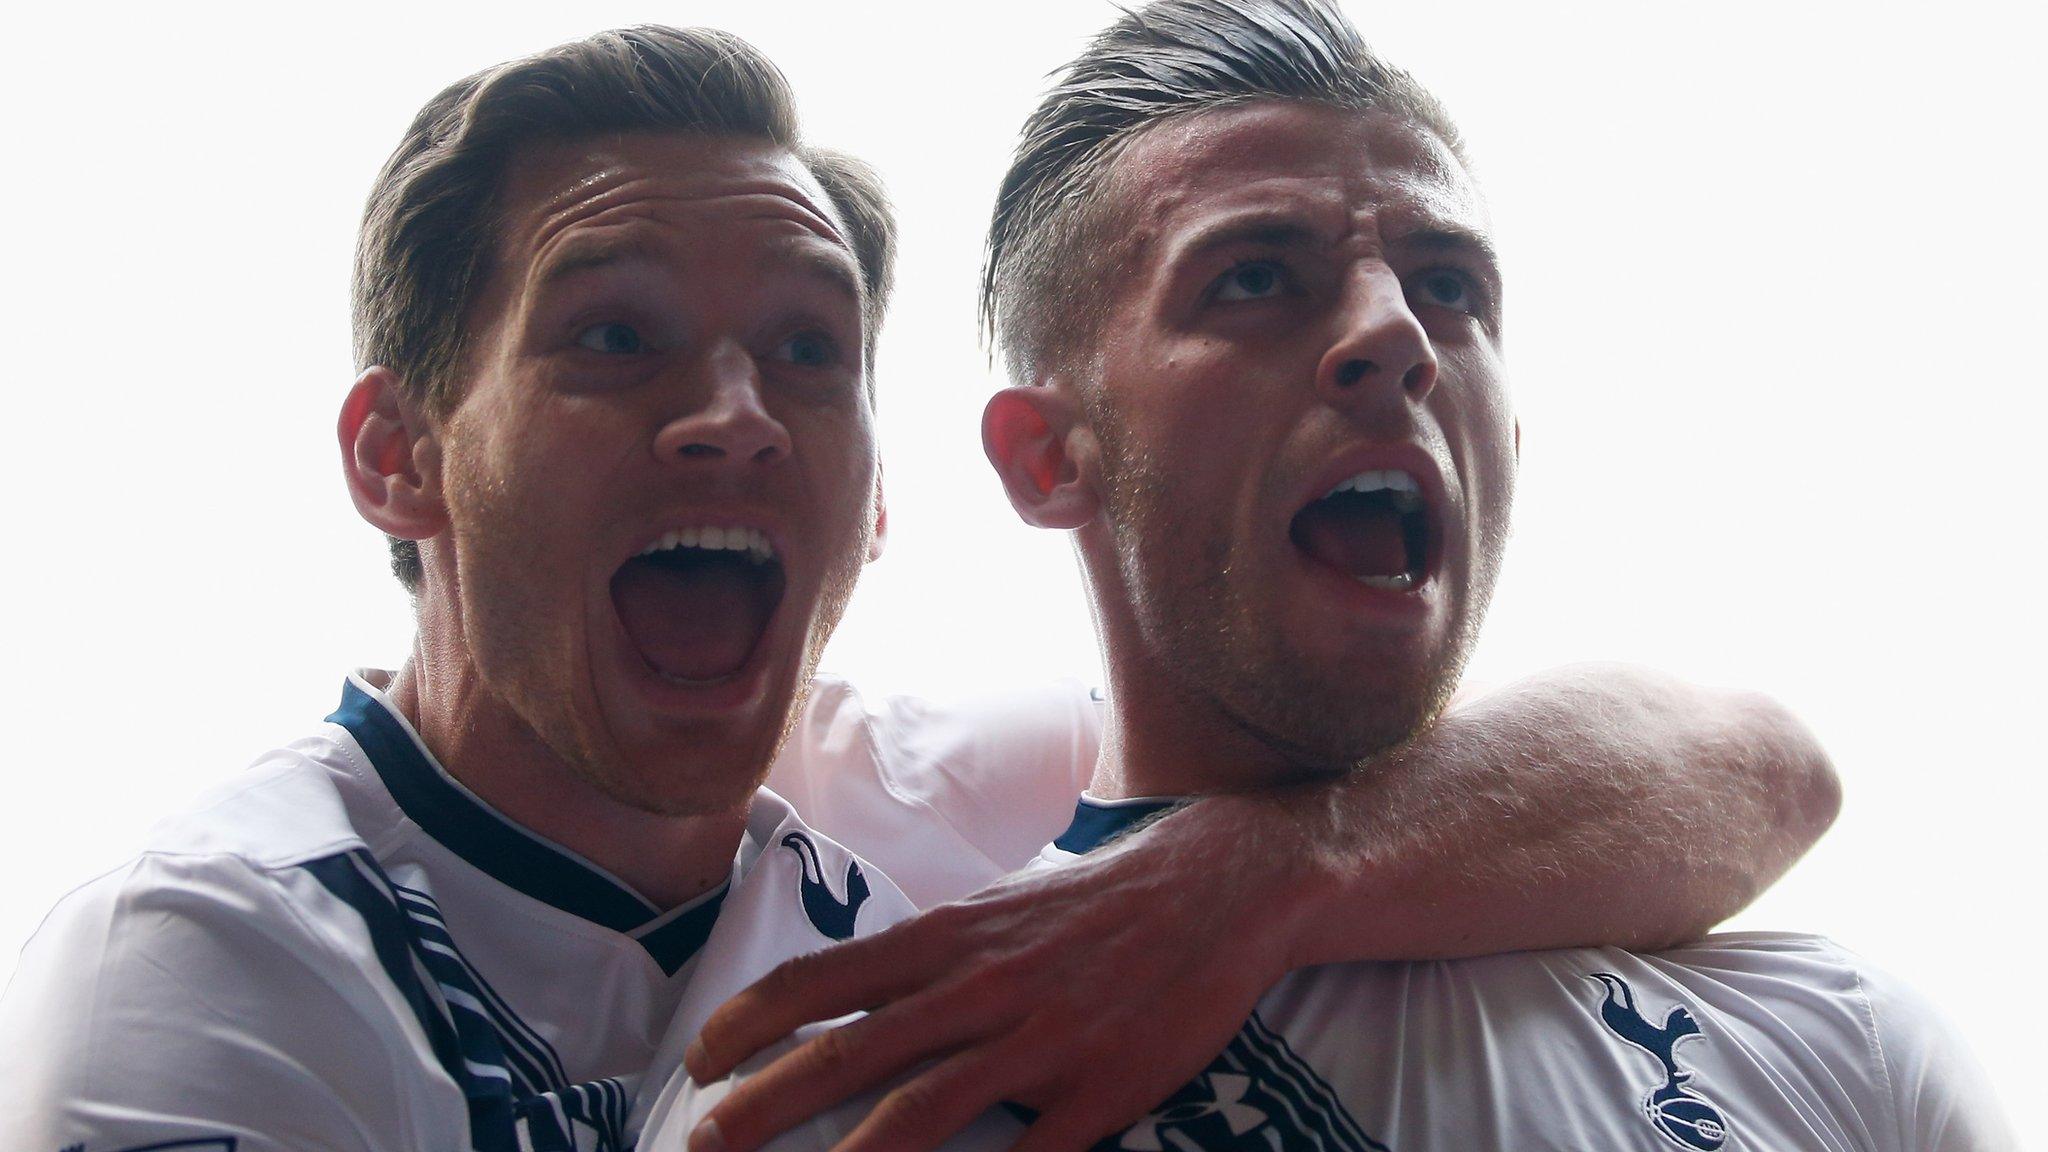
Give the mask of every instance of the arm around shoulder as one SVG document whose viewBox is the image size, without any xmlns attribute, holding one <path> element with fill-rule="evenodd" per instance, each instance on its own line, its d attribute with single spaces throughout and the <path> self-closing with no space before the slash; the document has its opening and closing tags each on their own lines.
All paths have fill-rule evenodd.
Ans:
<svg viewBox="0 0 2048 1152">
<path fill-rule="evenodd" d="M 871 1007 L 870 1017 L 777 1062 L 783 1070 L 829 1068 L 828 1074 L 764 1076 L 715 1108 L 723 1148 L 745 1152 L 786 1124 L 930 1057 L 941 1063 L 894 1091 L 859 1147 L 929 1148 L 997 1100 L 1037 1109 L 1032 1147 L 1081 1147 L 1135 1120 L 1201 1069 L 1235 1034 L 1262 994 L 1290 969 L 1324 961 L 1429 958 L 1588 943 L 1643 945 L 1685 938 L 1735 910 L 1804 850 L 1833 817 L 1833 776 L 1816 744 L 1784 710 L 1746 695 L 1713 692 L 1640 670 L 1599 667 L 1550 672 L 1463 707 L 1380 759 L 1338 779 L 1199 799 L 1063 868 L 1029 872 L 805 962 L 806 1008 L 778 1013 L 760 996 L 704 1029 L 725 1039 L 691 1069 L 714 1079 L 797 1023 Z M 790 1091 L 756 1092 L 768 1080 Z"/>
<path fill-rule="evenodd" d="M 1754 899 L 1826 831 L 1839 806 L 1839 787 L 1829 759 L 1809 730 L 1781 705 L 1756 693 L 1705 688 L 1648 669 L 1596 663 L 1555 669 L 1506 686 L 1450 711 L 1423 732 L 1340 779 L 1205 799 L 1160 822 L 1148 836 L 1210 839 L 1260 848 L 1236 853 L 1235 883 L 1260 885 L 1273 894 L 1281 931 L 1294 938 L 1293 966 L 1334 961 L 1430 959 L 1524 949 L 1595 945 L 1651 950 L 1698 936 Z"/>
</svg>

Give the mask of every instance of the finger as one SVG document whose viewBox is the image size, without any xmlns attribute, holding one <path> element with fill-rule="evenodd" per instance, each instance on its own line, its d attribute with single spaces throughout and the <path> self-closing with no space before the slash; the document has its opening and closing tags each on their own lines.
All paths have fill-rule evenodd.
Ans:
<svg viewBox="0 0 2048 1152">
<path fill-rule="evenodd" d="M 1084 1152 L 1143 1117 L 1143 1112 L 1088 1100 L 1077 1099 L 1066 1102 L 1062 1107 L 1041 1113 L 1027 1128 L 1022 1138 L 1012 1147 L 1011 1152 Z"/>
<path fill-rule="evenodd" d="M 892 1089 L 844 1140 L 835 1146 L 832 1152 L 930 1152 L 1002 1100 L 1006 1094 L 997 1070 L 1001 1060 L 979 1047 L 951 1056 Z"/>
<path fill-rule="evenodd" d="M 827 1029 L 748 1076 L 707 1114 L 704 1123 L 714 1126 L 725 1152 L 741 1152 L 761 1146 L 777 1135 L 863 1091 L 885 1083 L 922 1061 L 947 1054 L 981 1036 L 986 1021 L 945 1009 L 938 994 L 920 994 L 840 1027 Z"/>
<path fill-rule="evenodd" d="M 724 1077 L 747 1058 L 806 1024 L 872 1008 L 891 1001 L 918 983 L 915 968 L 891 954 L 897 950 L 879 946 L 888 936 L 853 941 L 788 960 L 720 1006 L 706 1022 L 683 1056 L 686 1070 L 701 1085 Z"/>
</svg>

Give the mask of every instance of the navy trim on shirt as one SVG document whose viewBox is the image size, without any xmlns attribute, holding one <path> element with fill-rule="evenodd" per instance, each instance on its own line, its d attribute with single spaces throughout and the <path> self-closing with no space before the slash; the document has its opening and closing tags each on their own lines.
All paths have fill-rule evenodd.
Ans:
<svg viewBox="0 0 2048 1152">
<path fill-rule="evenodd" d="M 375 951 L 387 975 L 409 1004 L 444 1071 L 461 1088 L 468 1106 L 472 1145 L 480 1152 L 518 1152 L 512 1084 L 513 1077 L 495 1033 L 485 1017 L 444 993 L 436 997 L 421 978 L 424 971 L 445 989 L 454 988 L 474 1000 L 476 995 L 449 959 L 420 948 L 388 880 L 367 852 L 357 851 L 311 861 L 301 866 L 364 918 Z"/>
<path fill-rule="evenodd" d="M 638 936 L 639 941 L 668 975 L 672 975 L 700 949 L 708 938 L 719 916 L 726 890 L 721 890 L 714 898 L 684 912 L 667 923 L 646 930 Z"/>
<path fill-rule="evenodd" d="M 428 835 L 494 879 L 537 900 L 615 932 L 633 934 L 664 914 L 645 898 L 513 824 L 459 788 L 425 756 L 409 731 L 381 702 L 352 682 L 345 682 L 341 704 L 327 719 L 346 728 L 365 752 L 377 774 L 402 811 Z M 667 975 L 675 972 L 704 944 L 727 892 L 723 888 L 700 905 L 638 938 Z"/>
<path fill-rule="evenodd" d="M 1165 800 L 1110 804 L 1084 797 L 1077 803 L 1075 814 L 1069 826 L 1054 842 L 1055 848 L 1078 855 L 1088 853 L 1133 826 L 1172 806 L 1177 801 Z"/>
</svg>

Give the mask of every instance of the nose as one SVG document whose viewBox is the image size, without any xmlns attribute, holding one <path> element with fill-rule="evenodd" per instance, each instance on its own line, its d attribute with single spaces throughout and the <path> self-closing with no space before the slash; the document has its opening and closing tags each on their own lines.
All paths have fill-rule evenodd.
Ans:
<svg viewBox="0 0 2048 1152">
<path fill-rule="evenodd" d="M 1327 402 L 1348 407 L 1367 400 L 1401 396 L 1420 402 L 1435 386 L 1439 366 L 1430 339 L 1408 304 L 1399 279 L 1389 268 L 1361 269 L 1348 283 L 1337 312 L 1331 344 L 1317 367 L 1317 388 Z"/>
<path fill-rule="evenodd" d="M 694 367 L 695 380 L 688 394 L 699 403 L 670 419 L 657 433 L 653 447 L 657 461 L 664 463 L 703 462 L 773 463 L 790 455 L 791 445 L 787 428 L 764 406 L 760 374 L 751 354 L 733 342 L 724 342 L 710 350 Z"/>
</svg>

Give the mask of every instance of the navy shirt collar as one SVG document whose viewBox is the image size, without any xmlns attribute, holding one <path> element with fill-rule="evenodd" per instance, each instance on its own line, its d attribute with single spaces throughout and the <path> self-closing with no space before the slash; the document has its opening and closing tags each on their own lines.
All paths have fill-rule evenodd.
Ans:
<svg viewBox="0 0 2048 1152">
<path fill-rule="evenodd" d="M 429 756 L 412 731 L 382 700 L 351 679 L 344 686 L 341 704 L 327 719 L 349 730 L 401 811 L 429 836 L 492 878 L 530 897 L 608 929 L 635 937 L 667 974 L 674 974 L 703 944 L 717 918 L 727 887 L 667 913 L 610 875 L 505 818 L 456 782 Z"/>
<path fill-rule="evenodd" d="M 1067 829 L 1054 842 L 1054 847 L 1078 855 L 1086 854 L 1134 826 L 1175 805 L 1178 800 L 1152 798 L 1112 801 L 1103 801 L 1084 795 L 1078 801 L 1073 819 Z"/>
</svg>

